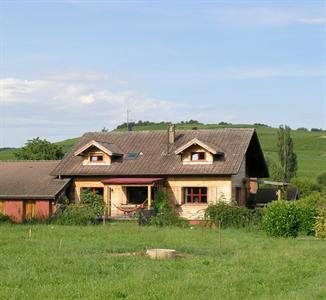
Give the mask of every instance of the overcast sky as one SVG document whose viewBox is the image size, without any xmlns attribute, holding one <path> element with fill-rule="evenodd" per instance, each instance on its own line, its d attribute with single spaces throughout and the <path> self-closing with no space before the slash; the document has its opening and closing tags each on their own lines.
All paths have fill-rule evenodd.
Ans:
<svg viewBox="0 0 326 300">
<path fill-rule="evenodd" d="M 48 1 L 42 4 L 35 1 L 2 1 L 0 6 L 0 147 L 21 146 L 26 140 L 37 136 L 53 141 L 79 136 L 86 131 L 95 131 L 105 127 L 112 129 L 126 120 L 126 110 L 130 108 L 132 120 L 173 121 L 195 119 L 209 124 L 224 121 L 236 123 L 265 123 L 275 126 L 285 123 L 294 128 L 303 126 L 308 127 L 326 128 L 326 1 L 178 1 L 129 1 Z"/>
</svg>

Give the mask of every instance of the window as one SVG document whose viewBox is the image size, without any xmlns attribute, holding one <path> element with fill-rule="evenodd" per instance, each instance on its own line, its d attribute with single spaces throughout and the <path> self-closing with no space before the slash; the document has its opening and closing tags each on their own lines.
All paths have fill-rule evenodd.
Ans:
<svg viewBox="0 0 326 300">
<path fill-rule="evenodd" d="M 207 203 L 207 187 L 188 187 L 184 188 L 184 203 L 186 204 Z"/>
<path fill-rule="evenodd" d="M 103 156 L 101 155 L 91 155 L 90 157 L 90 161 L 93 162 L 102 162 L 103 160 Z"/>
<path fill-rule="evenodd" d="M 126 157 L 127 160 L 133 160 L 137 159 L 140 154 L 140 152 L 135 152 L 131 151 L 130 153 L 129 151 Z"/>
<path fill-rule="evenodd" d="M 205 160 L 205 152 L 192 152 L 191 155 L 191 160 L 194 161 Z"/>
</svg>

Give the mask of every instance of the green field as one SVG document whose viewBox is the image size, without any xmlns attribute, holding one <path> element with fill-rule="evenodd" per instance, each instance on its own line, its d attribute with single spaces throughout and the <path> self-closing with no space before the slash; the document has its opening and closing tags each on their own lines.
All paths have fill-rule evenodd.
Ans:
<svg viewBox="0 0 326 300">
<path fill-rule="evenodd" d="M 221 234 L 221 247 L 218 241 L 218 234 L 215 229 L 203 228 L 172 228 L 140 227 L 134 224 L 121 224 L 113 223 L 109 225 L 88 226 L 84 227 L 70 226 L 32 225 L 32 238 L 28 237 L 30 225 L 0 225 L 0 299 L 162 299 L 326 299 L 325 255 L 326 251 L 326 243 L 312 238 L 283 239 L 269 238 L 263 232 L 256 230 L 223 230 Z M 151 260 L 142 254 L 149 248 L 172 248 L 177 250 L 181 256 L 171 260 Z"/>
<path fill-rule="evenodd" d="M 291 131 L 294 142 L 294 149 L 298 156 L 298 176 L 303 177 L 316 178 L 318 175 L 326 170 L 326 132 Z M 209 124 L 205 125 L 196 125 L 199 129 L 203 128 L 208 129 L 230 127 L 256 127 L 262 146 L 265 156 L 277 159 L 277 148 L 276 144 L 277 140 L 277 129 L 263 126 L 241 125 L 232 125 L 222 126 L 214 124 Z M 136 131 L 143 130 L 166 130 L 166 124 L 156 124 L 158 125 L 136 126 L 132 129 Z M 63 147 L 64 151 L 68 151 L 79 138 L 75 138 L 57 143 Z M 0 151 L 0 159 L 14 159 L 13 150 Z M 177 125 L 177 129 L 190 129 L 195 125 L 187 124 L 185 125 Z"/>
</svg>

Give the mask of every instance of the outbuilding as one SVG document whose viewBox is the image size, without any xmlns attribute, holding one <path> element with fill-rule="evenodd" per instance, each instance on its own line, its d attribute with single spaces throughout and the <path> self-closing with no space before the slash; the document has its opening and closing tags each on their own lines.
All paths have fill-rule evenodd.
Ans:
<svg viewBox="0 0 326 300">
<path fill-rule="evenodd" d="M 34 219 L 45 219 L 51 216 L 56 211 L 56 204 L 59 199 L 65 195 L 65 191 L 69 184 L 70 178 L 61 179 L 50 175 L 50 172 L 58 165 L 59 161 L 0 161 L 0 213 L 9 216 L 12 221 L 20 223 Z"/>
</svg>

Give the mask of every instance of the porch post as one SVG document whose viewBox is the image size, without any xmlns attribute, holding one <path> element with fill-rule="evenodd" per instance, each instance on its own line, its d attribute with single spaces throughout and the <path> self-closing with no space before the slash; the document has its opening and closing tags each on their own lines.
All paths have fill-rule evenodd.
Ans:
<svg viewBox="0 0 326 300">
<path fill-rule="evenodd" d="M 148 209 L 152 208 L 151 207 L 151 199 L 152 201 L 151 197 L 152 199 L 151 191 L 151 187 L 152 186 L 148 185 Z"/>
<path fill-rule="evenodd" d="M 106 212 L 108 216 L 111 216 L 111 187 L 109 186 L 107 186 L 107 212 Z"/>
</svg>

